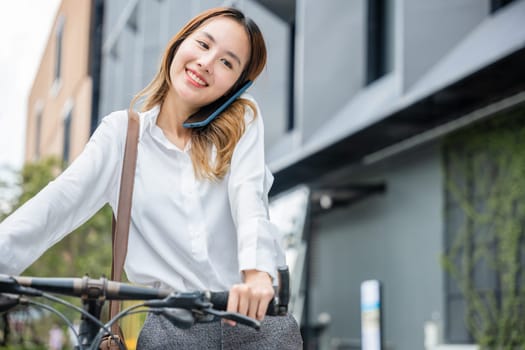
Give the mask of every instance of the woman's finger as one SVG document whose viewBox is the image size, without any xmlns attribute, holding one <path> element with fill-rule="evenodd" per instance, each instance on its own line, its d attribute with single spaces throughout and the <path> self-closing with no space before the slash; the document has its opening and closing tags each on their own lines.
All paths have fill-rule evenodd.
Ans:
<svg viewBox="0 0 525 350">
<path fill-rule="evenodd" d="M 262 321 L 266 314 L 268 307 L 269 304 L 274 295 L 274 293 L 273 288 L 268 290 L 264 290 L 260 295 L 260 299 L 255 319 L 256 318 L 260 321 Z"/>
<path fill-rule="evenodd" d="M 238 308 L 239 300 L 239 292 L 235 285 L 230 289 L 228 298 L 227 309 L 226 311 L 231 312 L 237 312 Z M 223 321 L 232 326 L 236 326 L 236 322 L 229 320 L 228 320 Z"/>
<path fill-rule="evenodd" d="M 258 294 L 252 294 L 249 301 L 249 309 L 247 315 L 247 316 L 255 319 L 256 318 L 257 318 L 258 309 L 260 304 L 260 299 Z"/>
<path fill-rule="evenodd" d="M 248 315 L 248 311 L 250 306 L 250 287 L 245 284 L 241 284 L 236 286 L 236 288 L 239 294 L 238 302 L 238 306 L 236 312 L 237 312 L 243 315 Z"/>
</svg>

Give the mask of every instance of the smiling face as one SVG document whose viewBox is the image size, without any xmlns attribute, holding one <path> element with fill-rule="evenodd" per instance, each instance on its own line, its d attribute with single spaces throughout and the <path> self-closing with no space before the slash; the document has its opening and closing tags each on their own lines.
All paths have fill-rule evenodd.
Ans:
<svg viewBox="0 0 525 350">
<path fill-rule="evenodd" d="M 224 16 L 218 16 L 207 21 L 181 43 L 171 63 L 169 72 L 171 85 L 171 90 L 177 102 L 184 104 L 190 109 L 196 110 L 203 106 L 212 102 L 228 92 L 241 75 L 250 57 L 250 45 L 248 35 L 242 25 L 235 20 Z"/>
</svg>

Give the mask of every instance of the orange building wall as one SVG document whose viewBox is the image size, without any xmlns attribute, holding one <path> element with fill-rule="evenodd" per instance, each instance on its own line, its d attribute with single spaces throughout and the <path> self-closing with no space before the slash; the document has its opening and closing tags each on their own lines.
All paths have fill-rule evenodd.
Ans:
<svg viewBox="0 0 525 350">
<path fill-rule="evenodd" d="M 64 140 L 64 119 L 69 108 L 72 108 L 70 160 L 74 159 L 80 152 L 89 138 L 92 94 L 92 82 L 88 73 L 90 38 L 91 0 L 63 0 L 59 8 L 29 96 L 27 122 L 25 161 L 30 162 L 38 158 L 36 153 L 37 129 L 37 115 L 42 112 L 42 121 L 40 135 L 40 156 L 55 155 L 62 157 Z M 56 36 L 57 28 L 63 18 L 63 28 L 61 74 L 60 83 L 55 85 Z"/>
</svg>

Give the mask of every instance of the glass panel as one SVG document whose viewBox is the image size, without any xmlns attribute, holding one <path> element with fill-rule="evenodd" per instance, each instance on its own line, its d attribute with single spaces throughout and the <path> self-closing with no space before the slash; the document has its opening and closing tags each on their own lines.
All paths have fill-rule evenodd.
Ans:
<svg viewBox="0 0 525 350">
<path fill-rule="evenodd" d="M 290 271 L 290 285 L 291 287 L 290 296 L 289 310 L 299 323 L 302 318 L 303 305 L 304 299 L 304 292 L 301 290 L 303 285 L 303 274 L 305 261 L 306 245 L 304 239 L 304 235 L 305 225 L 309 209 L 310 190 L 304 186 L 299 186 L 274 198 L 270 201 L 269 208 L 270 220 L 279 228 L 281 241 L 286 257 L 286 261 Z"/>
</svg>

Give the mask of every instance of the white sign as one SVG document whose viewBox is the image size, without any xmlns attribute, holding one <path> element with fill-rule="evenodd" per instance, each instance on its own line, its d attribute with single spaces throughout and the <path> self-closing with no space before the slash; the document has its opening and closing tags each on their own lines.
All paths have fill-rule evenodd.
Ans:
<svg viewBox="0 0 525 350">
<path fill-rule="evenodd" d="M 381 286 L 379 280 L 368 280 L 361 283 L 361 320 L 362 350 L 382 350 L 381 323 Z"/>
</svg>

